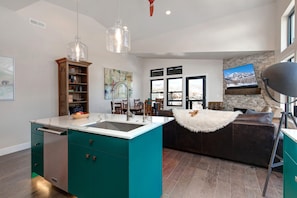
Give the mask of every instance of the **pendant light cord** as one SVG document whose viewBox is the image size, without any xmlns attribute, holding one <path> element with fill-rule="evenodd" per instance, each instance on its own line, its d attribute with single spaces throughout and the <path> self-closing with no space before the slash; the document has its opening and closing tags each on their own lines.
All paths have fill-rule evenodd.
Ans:
<svg viewBox="0 0 297 198">
<path fill-rule="evenodd" d="M 116 21 L 120 20 L 120 0 L 117 0 L 117 14 Z"/>
<path fill-rule="evenodd" d="M 78 5 L 80 0 L 75 0 L 76 6 L 76 33 L 75 37 L 74 42 L 69 43 L 67 50 L 67 56 L 70 60 L 78 62 L 81 61 L 87 61 L 88 53 L 88 49 L 86 45 L 80 41 L 79 34 L 79 10 Z M 72 10 L 75 12 L 75 9 Z M 74 3 L 74 0 L 73 1 Z"/>
<path fill-rule="evenodd" d="M 76 4 L 77 18 L 77 33 L 76 37 L 78 38 L 79 37 L 78 32 L 79 34 L 78 30 L 79 32 L 78 28 L 79 30 L 78 25 L 79 25 L 78 12 L 78 0 L 76 0 Z"/>
</svg>

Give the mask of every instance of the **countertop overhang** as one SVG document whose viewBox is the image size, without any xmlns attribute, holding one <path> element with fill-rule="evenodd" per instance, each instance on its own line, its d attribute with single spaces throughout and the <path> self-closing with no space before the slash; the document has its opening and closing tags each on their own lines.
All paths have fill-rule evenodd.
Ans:
<svg viewBox="0 0 297 198">
<path fill-rule="evenodd" d="M 281 131 L 289 137 L 296 143 L 297 143 L 297 129 L 290 129 L 282 128 Z"/>
<path fill-rule="evenodd" d="M 173 117 L 153 116 L 146 116 L 145 120 L 142 115 L 136 115 L 129 118 L 129 121 L 125 120 L 127 119 L 126 115 L 120 114 L 93 113 L 90 113 L 88 118 L 74 119 L 70 116 L 63 116 L 47 118 L 32 120 L 30 122 L 44 125 L 50 127 L 57 127 L 67 129 L 78 130 L 84 132 L 114 137 L 126 139 L 132 139 L 151 130 L 169 122 L 175 119 Z M 85 125 L 93 124 L 97 122 L 101 122 L 104 121 L 109 121 L 125 123 L 137 124 L 144 125 L 137 128 L 126 132 L 122 131 L 91 127 Z"/>
</svg>

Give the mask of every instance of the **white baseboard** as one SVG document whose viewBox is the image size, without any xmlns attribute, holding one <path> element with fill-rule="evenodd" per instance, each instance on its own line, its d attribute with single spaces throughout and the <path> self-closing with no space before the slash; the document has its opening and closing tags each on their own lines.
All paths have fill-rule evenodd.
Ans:
<svg viewBox="0 0 297 198">
<path fill-rule="evenodd" d="M 8 147 L 0 149 L 0 156 L 6 155 L 9 154 L 23 150 L 27 149 L 31 147 L 31 143 L 29 142 L 21 144 Z"/>
</svg>

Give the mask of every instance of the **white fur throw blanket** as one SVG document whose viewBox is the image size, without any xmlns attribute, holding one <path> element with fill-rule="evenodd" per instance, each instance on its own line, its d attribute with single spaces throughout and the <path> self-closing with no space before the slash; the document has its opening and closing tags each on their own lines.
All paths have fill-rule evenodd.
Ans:
<svg viewBox="0 0 297 198">
<path fill-rule="evenodd" d="M 237 116 L 242 113 L 239 111 L 234 112 L 232 111 L 228 111 L 208 110 L 206 109 L 198 110 L 198 113 L 192 116 L 191 113 L 192 113 L 196 110 L 184 109 L 173 109 L 173 114 L 175 118 L 176 121 L 182 126 L 188 129 L 193 132 L 213 132 L 227 125 L 231 122 L 235 120 Z"/>
</svg>

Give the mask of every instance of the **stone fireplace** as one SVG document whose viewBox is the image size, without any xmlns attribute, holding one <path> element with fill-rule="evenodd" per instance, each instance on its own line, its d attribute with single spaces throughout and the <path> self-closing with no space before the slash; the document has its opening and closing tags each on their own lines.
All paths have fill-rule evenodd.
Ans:
<svg viewBox="0 0 297 198">
<path fill-rule="evenodd" d="M 263 82 L 261 79 L 261 72 L 267 67 L 275 63 L 275 55 L 273 51 L 268 52 L 263 52 L 252 55 L 241 57 L 237 57 L 223 60 L 223 68 L 225 69 L 247 64 L 253 64 L 255 71 L 258 84 L 259 88 L 261 88 L 260 94 L 247 94 L 241 93 L 237 95 L 235 94 L 230 95 L 224 93 L 223 99 L 224 105 L 225 110 L 232 110 L 235 108 L 253 109 L 259 111 L 263 109 L 266 105 L 273 106 L 278 106 L 278 104 L 271 100 L 267 94 L 265 90 Z M 226 85 L 224 81 L 224 90 L 226 90 Z"/>
</svg>

